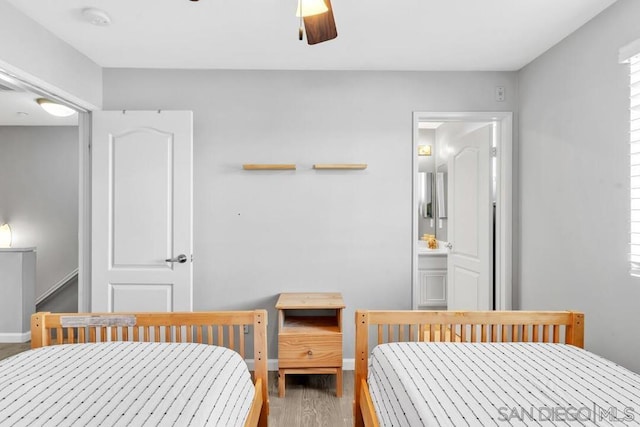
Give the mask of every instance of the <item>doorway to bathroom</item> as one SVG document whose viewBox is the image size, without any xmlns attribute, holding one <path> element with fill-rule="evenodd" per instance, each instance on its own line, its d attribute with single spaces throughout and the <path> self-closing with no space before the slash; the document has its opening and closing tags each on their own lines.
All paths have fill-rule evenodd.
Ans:
<svg viewBox="0 0 640 427">
<path fill-rule="evenodd" d="M 511 250 L 512 228 L 512 112 L 469 113 L 461 112 L 437 113 L 416 111 L 413 118 L 413 137 L 412 154 L 413 164 L 412 231 L 413 309 L 485 310 L 509 310 L 512 305 L 512 261 Z"/>
</svg>

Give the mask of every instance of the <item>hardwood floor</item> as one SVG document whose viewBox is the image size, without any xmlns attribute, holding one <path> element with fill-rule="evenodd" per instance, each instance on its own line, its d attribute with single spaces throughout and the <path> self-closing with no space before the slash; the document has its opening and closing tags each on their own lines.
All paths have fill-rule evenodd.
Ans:
<svg viewBox="0 0 640 427">
<path fill-rule="evenodd" d="M 270 372 L 269 383 L 270 408 L 269 425 L 275 427 L 313 427 L 317 426 L 328 427 L 349 427 L 353 425 L 352 408 L 354 376 L 352 371 L 345 371 L 343 383 L 343 397 L 339 398 L 335 397 L 335 375 L 286 375 L 286 394 L 284 398 L 278 398 L 277 372 Z"/>
<path fill-rule="evenodd" d="M 353 371 L 344 371 L 343 397 L 338 399 L 335 395 L 335 375 L 287 375 L 286 396 L 278 399 L 278 384 L 277 372 L 270 372 L 269 383 L 270 410 L 269 425 L 275 427 L 352 427 Z M 30 349 L 30 342 L 20 344 L 0 344 L 0 360 Z"/>
<path fill-rule="evenodd" d="M 30 349 L 30 342 L 26 342 L 28 343 L 24 343 L 10 344 L 0 343 L 0 360 L 7 358 L 16 354 Z"/>
</svg>

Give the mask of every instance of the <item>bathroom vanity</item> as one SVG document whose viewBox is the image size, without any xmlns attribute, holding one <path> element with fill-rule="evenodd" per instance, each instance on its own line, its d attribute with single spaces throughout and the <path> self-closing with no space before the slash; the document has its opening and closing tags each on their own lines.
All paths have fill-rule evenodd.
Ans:
<svg viewBox="0 0 640 427">
<path fill-rule="evenodd" d="M 448 249 L 440 242 L 439 249 L 428 249 L 425 241 L 418 241 L 418 288 L 415 297 L 414 308 L 419 309 L 447 309 L 447 257 Z"/>
</svg>

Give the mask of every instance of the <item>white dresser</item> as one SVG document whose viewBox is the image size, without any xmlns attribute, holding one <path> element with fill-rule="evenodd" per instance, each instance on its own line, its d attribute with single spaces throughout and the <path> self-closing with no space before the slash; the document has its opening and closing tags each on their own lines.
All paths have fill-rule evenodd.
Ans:
<svg viewBox="0 0 640 427">
<path fill-rule="evenodd" d="M 26 342 L 30 340 L 30 317 L 35 311 L 36 259 L 36 248 L 0 248 L 0 342 L 11 343 Z"/>
</svg>

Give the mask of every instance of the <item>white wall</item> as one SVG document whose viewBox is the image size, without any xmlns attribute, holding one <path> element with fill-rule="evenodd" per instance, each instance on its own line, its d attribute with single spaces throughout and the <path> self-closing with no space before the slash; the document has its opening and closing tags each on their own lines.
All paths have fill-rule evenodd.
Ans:
<svg viewBox="0 0 640 427">
<path fill-rule="evenodd" d="M 102 70 L 98 65 L 54 35 L 5 1 L 0 0 L 0 68 L 22 76 L 26 74 L 29 78 L 29 83 L 34 83 L 67 99 L 87 108 L 100 107 L 102 102 Z"/>
<path fill-rule="evenodd" d="M 10 126 L 0 126 L 0 223 L 7 221 L 12 226 L 14 247 L 37 247 L 36 299 L 78 267 L 78 128 L 65 126 L 14 127 Z"/>
<path fill-rule="evenodd" d="M 494 86 L 506 86 L 508 94 L 516 94 L 515 73 L 488 73 L 219 71 L 136 70 L 110 69 L 104 71 L 104 109 L 189 109 L 194 111 L 194 184 L 195 234 L 194 293 L 195 309 L 222 309 L 262 307 L 270 310 L 270 355 L 276 355 L 276 321 L 274 305 L 280 291 L 341 291 L 347 305 L 345 316 L 345 357 L 353 358 L 353 317 L 355 308 L 407 309 L 411 307 L 412 187 L 412 111 L 458 111 L 515 110 L 517 102 L 512 98 L 502 103 L 494 103 Z M 241 163 L 298 163 L 296 172 L 249 172 L 241 170 Z M 365 171 L 314 171 L 311 164 L 324 162 L 361 162 L 370 165 Z"/>
<path fill-rule="evenodd" d="M 628 67 L 618 64 L 618 48 L 640 37 L 640 0 L 620 0 L 608 9 L 522 70 L 520 76 L 520 183 L 521 241 L 520 304 L 522 309 L 566 309 L 583 310 L 586 314 L 586 347 L 640 373 L 640 343 L 635 332 L 640 321 L 640 278 L 630 278 L 628 260 L 629 224 Z"/>
</svg>

